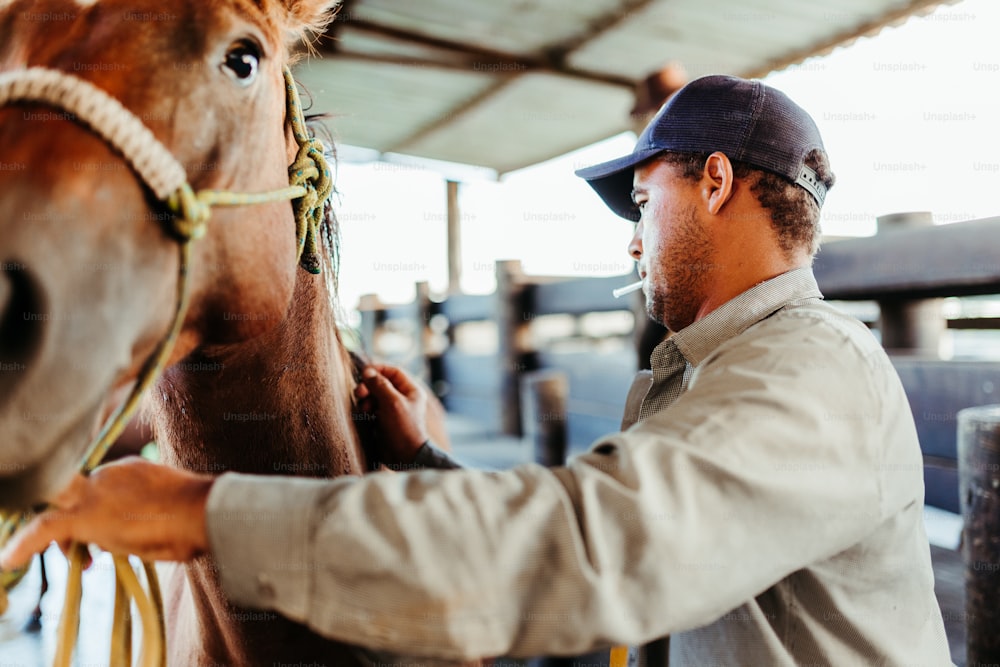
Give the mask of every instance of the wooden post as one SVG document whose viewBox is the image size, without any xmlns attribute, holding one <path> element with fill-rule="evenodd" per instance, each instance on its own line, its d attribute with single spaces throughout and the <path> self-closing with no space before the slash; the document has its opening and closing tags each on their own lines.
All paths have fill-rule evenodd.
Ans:
<svg viewBox="0 0 1000 667">
<path fill-rule="evenodd" d="M 412 369 L 422 381 L 429 382 L 430 377 L 429 356 L 429 323 L 431 315 L 431 305 L 429 283 L 425 281 L 420 281 L 415 284 L 416 292 L 415 298 L 416 302 L 416 320 L 414 324 L 414 331 L 416 356 L 412 363 Z"/>
<path fill-rule="evenodd" d="M 534 443 L 534 461 L 548 467 L 565 465 L 568 440 L 566 418 L 566 407 L 568 395 L 568 378 L 564 372 L 556 370 L 541 370 L 528 373 L 521 378 L 522 400 L 522 414 L 526 435 L 530 436 Z"/>
<path fill-rule="evenodd" d="M 520 410 L 519 376 L 525 370 L 521 352 L 522 348 L 521 339 L 526 324 L 530 319 L 530 314 L 524 312 L 523 303 L 524 287 L 521 278 L 522 274 L 520 260 L 504 260 L 495 263 L 497 286 L 496 292 L 497 304 L 498 349 L 497 362 L 499 366 L 500 384 L 500 429 L 503 434 L 519 437 L 523 434 Z"/>
<path fill-rule="evenodd" d="M 959 487 L 963 521 L 962 553 L 965 569 L 967 633 L 967 665 L 1000 664 L 1000 588 L 1000 404 L 963 409 L 957 413 L 958 431 Z"/>
<path fill-rule="evenodd" d="M 940 299 L 902 300 L 895 299 L 879 301 L 880 312 L 879 325 L 883 347 L 892 354 L 917 354 L 935 358 L 939 356 L 939 344 L 946 325 Z M 877 217 L 878 234 L 890 234 L 896 230 L 933 225 L 933 219 L 930 212 L 906 212 Z"/>
<path fill-rule="evenodd" d="M 461 213 L 459 203 L 459 183 L 448 179 L 447 184 L 447 245 L 448 267 L 448 294 L 460 293 L 461 263 Z"/>
<path fill-rule="evenodd" d="M 358 308 L 361 318 L 360 335 L 364 349 L 368 356 L 376 355 L 375 343 L 376 332 L 380 323 L 380 310 L 382 306 L 378 297 L 374 294 L 365 294 L 360 297 Z"/>
</svg>

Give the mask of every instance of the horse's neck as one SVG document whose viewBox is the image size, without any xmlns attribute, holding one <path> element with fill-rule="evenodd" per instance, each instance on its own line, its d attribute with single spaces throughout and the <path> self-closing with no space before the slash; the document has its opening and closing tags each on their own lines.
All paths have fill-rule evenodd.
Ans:
<svg viewBox="0 0 1000 667">
<path fill-rule="evenodd" d="M 349 361 L 339 341 L 323 277 L 299 272 L 293 302 L 284 321 L 256 339 L 237 345 L 199 351 L 168 370 L 148 399 L 161 455 L 167 463 L 199 472 L 218 473 L 229 470 L 251 473 L 320 476 L 362 473 L 365 461 L 351 417 L 352 382 Z M 165 612 L 172 655 L 176 664 L 275 664 L 286 661 L 304 664 L 322 658 L 344 665 L 358 665 L 348 649 L 280 616 L 237 618 L 218 581 L 218 568 L 207 555 L 187 564 L 164 581 Z"/>
<path fill-rule="evenodd" d="M 164 461 L 195 471 L 215 473 L 230 470 L 260 474 L 297 474 L 309 476 L 331 476 L 363 473 L 365 461 L 351 417 L 350 403 L 353 386 L 349 363 L 338 336 L 323 278 L 300 271 L 294 298 L 286 319 L 264 334 L 246 343 L 197 352 L 165 373 L 151 398 L 153 421 Z"/>
</svg>

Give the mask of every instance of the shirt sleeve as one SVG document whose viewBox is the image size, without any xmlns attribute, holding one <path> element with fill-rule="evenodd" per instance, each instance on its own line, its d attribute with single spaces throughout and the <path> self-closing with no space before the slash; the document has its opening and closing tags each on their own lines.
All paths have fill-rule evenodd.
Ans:
<svg viewBox="0 0 1000 667">
<path fill-rule="evenodd" d="M 427 440 L 421 446 L 418 450 L 414 459 L 413 464 L 418 467 L 433 469 L 458 469 L 464 467 L 448 454 L 448 453 L 434 445 L 433 441 Z"/>
<path fill-rule="evenodd" d="M 207 509 L 210 538 L 226 592 L 238 603 L 277 610 L 330 637 L 383 650 L 456 659 L 493 655 L 577 654 L 614 643 L 634 644 L 711 622 L 797 570 L 843 550 L 873 531 L 892 510 L 883 499 L 879 447 L 886 421 L 877 383 L 858 350 L 827 329 L 804 333 L 801 325 L 722 348 L 703 364 L 689 390 L 671 406 L 621 433 L 606 437 L 566 467 L 549 469 L 530 463 L 502 473 L 466 470 L 377 473 L 358 479 L 310 480 L 224 475 L 214 486 Z"/>
</svg>

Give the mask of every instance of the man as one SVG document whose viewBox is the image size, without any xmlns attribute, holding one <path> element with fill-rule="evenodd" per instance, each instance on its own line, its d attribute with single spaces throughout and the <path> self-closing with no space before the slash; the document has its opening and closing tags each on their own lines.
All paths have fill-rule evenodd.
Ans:
<svg viewBox="0 0 1000 667">
<path fill-rule="evenodd" d="M 457 470 L 371 475 L 363 479 L 307 480 L 225 475 L 216 480 L 141 464 L 111 466 L 73 487 L 62 500 L 63 511 L 36 521 L 3 557 L 9 567 L 53 540 L 76 539 L 152 557 L 183 559 L 209 550 L 218 558 L 226 592 L 238 603 L 276 610 L 331 636 L 378 649 L 456 658 L 496 655 L 576 654 L 615 643 L 635 644 L 670 634 L 670 665 L 950 665 L 922 521 L 922 459 L 904 391 L 885 354 L 863 326 L 823 303 L 810 269 L 819 234 L 819 209 L 833 180 L 818 132 L 810 117 L 782 93 L 761 83 L 713 75 L 689 83 L 653 118 L 629 156 L 578 172 L 616 213 L 638 223 L 628 250 L 638 263 L 650 315 L 675 333 L 653 351 L 651 383 L 632 392 L 638 423 L 601 440 L 562 469 L 528 465 L 497 473 Z M 405 460 L 426 439 L 425 428 L 411 417 L 419 397 L 399 374 L 368 371 L 364 390 L 379 407 L 385 448 Z M 164 521 L 134 526 L 120 520 L 120 506 L 144 513 Z"/>
</svg>

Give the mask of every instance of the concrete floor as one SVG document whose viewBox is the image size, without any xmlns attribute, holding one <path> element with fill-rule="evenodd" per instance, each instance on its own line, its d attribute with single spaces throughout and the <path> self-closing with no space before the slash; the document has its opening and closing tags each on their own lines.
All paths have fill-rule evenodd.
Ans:
<svg viewBox="0 0 1000 667">
<path fill-rule="evenodd" d="M 50 588 L 42 603 L 43 619 L 41 632 L 37 634 L 25 634 L 22 630 L 38 599 L 40 572 L 37 558 L 25 579 L 11 594 L 11 607 L 0 620 L 0 667 L 46 667 L 52 664 L 56 642 L 56 632 L 64 596 L 66 577 L 66 560 L 58 549 L 52 547 L 45 555 Z M 84 573 L 83 584 L 84 594 L 77 651 L 74 663 L 77 667 L 108 666 L 114 591 L 114 571 L 109 554 L 99 554 L 90 569 Z M 137 628 L 134 636 L 138 637 L 140 632 Z"/>
<path fill-rule="evenodd" d="M 966 667 L 966 623 L 964 575 L 964 569 L 960 552 L 931 545 L 931 553 L 935 577 L 935 590 L 944 621 L 953 660 L 958 667 Z"/>
</svg>

